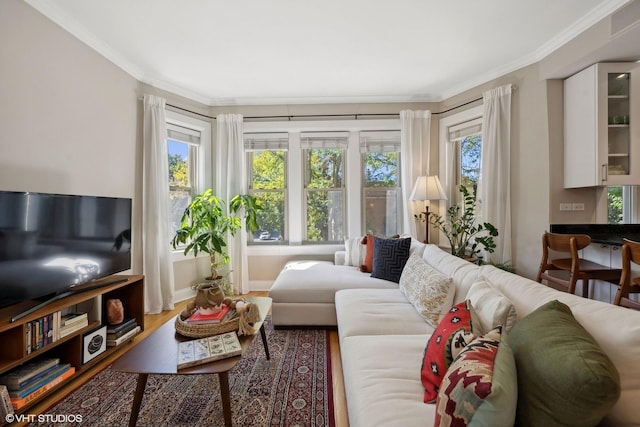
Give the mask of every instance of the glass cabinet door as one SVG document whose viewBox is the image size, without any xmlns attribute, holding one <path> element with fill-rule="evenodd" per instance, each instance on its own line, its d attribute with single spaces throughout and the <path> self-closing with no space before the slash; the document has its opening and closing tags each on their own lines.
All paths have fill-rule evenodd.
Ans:
<svg viewBox="0 0 640 427">
<path fill-rule="evenodd" d="M 630 175 L 630 77 L 630 73 L 617 73 L 607 73 L 608 139 L 608 175 Z"/>
</svg>

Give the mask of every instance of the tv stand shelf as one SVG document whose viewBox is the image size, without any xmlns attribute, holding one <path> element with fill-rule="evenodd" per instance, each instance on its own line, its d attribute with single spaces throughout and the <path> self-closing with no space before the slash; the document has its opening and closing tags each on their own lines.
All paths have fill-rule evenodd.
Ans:
<svg viewBox="0 0 640 427">
<path fill-rule="evenodd" d="M 144 327 L 144 275 L 114 275 L 103 279 L 103 286 L 99 283 L 89 289 L 75 292 L 61 299 L 56 300 L 21 317 L 14 321 L 12 319 L 37 305 L 39 301 L 29 301 L 0 309 L 0 341 L 2 348 L 0 355 L 0 375 L 28 361 L 42 356 L 59 358 L 61 363 L 70 363 L 75 369 L 74 375 L 37 398 L 16 412 L 23 412 L 44 397 L 53 392 L 85 370 L 118 349 L 118 347 L 107 347 L 106 351 L 83 365 L 82 361 L 83 349 L 83 335 L 96 329 L 101 325 L 106 325 L 106 300 L 111 299 L 120 299 L 123 305 L 125 316 L 135 318 L 142 331 Z M 28 323 L 57 312 L 70 309 L 79 304 L 93 302 L 97 304 L 101 299 L 101 319 L 89 318 L 89 325 L 58 340 L 28 353 L 26 335 Z"/>
</svg>

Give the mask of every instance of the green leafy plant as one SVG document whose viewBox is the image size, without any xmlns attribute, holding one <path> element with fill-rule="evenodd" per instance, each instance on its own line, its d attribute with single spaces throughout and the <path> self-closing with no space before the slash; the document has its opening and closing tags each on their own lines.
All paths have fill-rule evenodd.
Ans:
<svg viewBox="0 0 640 427">
<path fill-rule="evenodd" d="M 443 233 L 449 241 L 452 254 L 462 258 L 470 258 L 477 257 L 482 249 L 490 253 L 494 252 L 496 245 L 493 238 L 499 234 L 497 228 L 488 222 L 480 223 L 476 223 L 476 199 L 474 195 L 470 193 L 468 188 L 464 186 L 460 186 L 460 191 L 463 195 L 461 203 L 451 206 L 447 210 L 445 219 L 440 214 L 431 213 L 428 219 L 430 224 Z"/>
<path fill-rule="evenodd" d="M 172 240 L 172 245 L 174 249 L 181 245 L 186 244 L 184 251 L 185 256 L 191 252 L 196 256 L 201 252 L 209 254 L 210 258 L 211 279 L 220 279 L 217 268 L 222 264 L 226 264 L 231 260 L 226 250 L 227 246 L 226 238 L 228 232 L 232 237 L 241 227 L 243 218 L 248 232 L 252 233 L 258 229 L 257 214 L 262 209 L 255 197 L 250 195 L 236 195 L 229 201 L 229 213 L 227 214 L 225 208 L 225 203 L 214 195 L 211 189 L 207 189 L 203 193 L 196 195 L 186 209 L 181 219 L 181 224 Z"/>
</svg>

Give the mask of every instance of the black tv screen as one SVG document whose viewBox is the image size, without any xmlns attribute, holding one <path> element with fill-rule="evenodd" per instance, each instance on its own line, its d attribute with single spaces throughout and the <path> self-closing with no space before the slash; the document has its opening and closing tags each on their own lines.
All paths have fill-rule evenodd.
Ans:
<svg viewBox="0 0 640 427">
<path fill-rule="evenodd" d="M 128 198 L 120 198 L 21 192 L 0 191 L 0 308 L 27 300 L 43 299 L 84 286 L 96 280 L 131 268 L 130 239 L 132 201 Z"/>
</svg>

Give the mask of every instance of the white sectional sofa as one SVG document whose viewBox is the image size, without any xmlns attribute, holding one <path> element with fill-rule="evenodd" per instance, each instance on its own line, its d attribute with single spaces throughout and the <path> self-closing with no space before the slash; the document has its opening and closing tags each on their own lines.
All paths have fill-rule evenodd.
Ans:
<svg viewBox="0 0 640 427">
<path fill-rule="evenodd" d="M 297 262 L 287 266 L 272 289 L 274 325 L 337 325 L 338 329 L 350 427 L 373 427 L 433 425 L 437 405 L 423 403 L 424 389 L 421 379 L 421 368 L 426 346 L 434 328 L 423 319 L 395 283 L 373 278 L 354 267 L 313 262 L 301 263 Z M 640 425 L 640 411 L 637 404 L 640 398 L 640 313 L 608 304 L 557 291 L 542 284 L 487 265 L 480 267 L 448 254 L 434 245 L 414 245 L 411 252 L 420 254 L 429 265 L 451 278 L 455 287 L 454 304 L 465 300 L 473 283 L 484 280 L 512 302 L 517 314 L 517 322 L 547 302 L 557 300 L 569 306 L 576 320 L 590 333 L 613 363 L 619 374 L 620 397 L 600 425 L 609 426 Z M 336 259 L 340 262 L 344 258 L 341 253 Z"/>
</svg>

